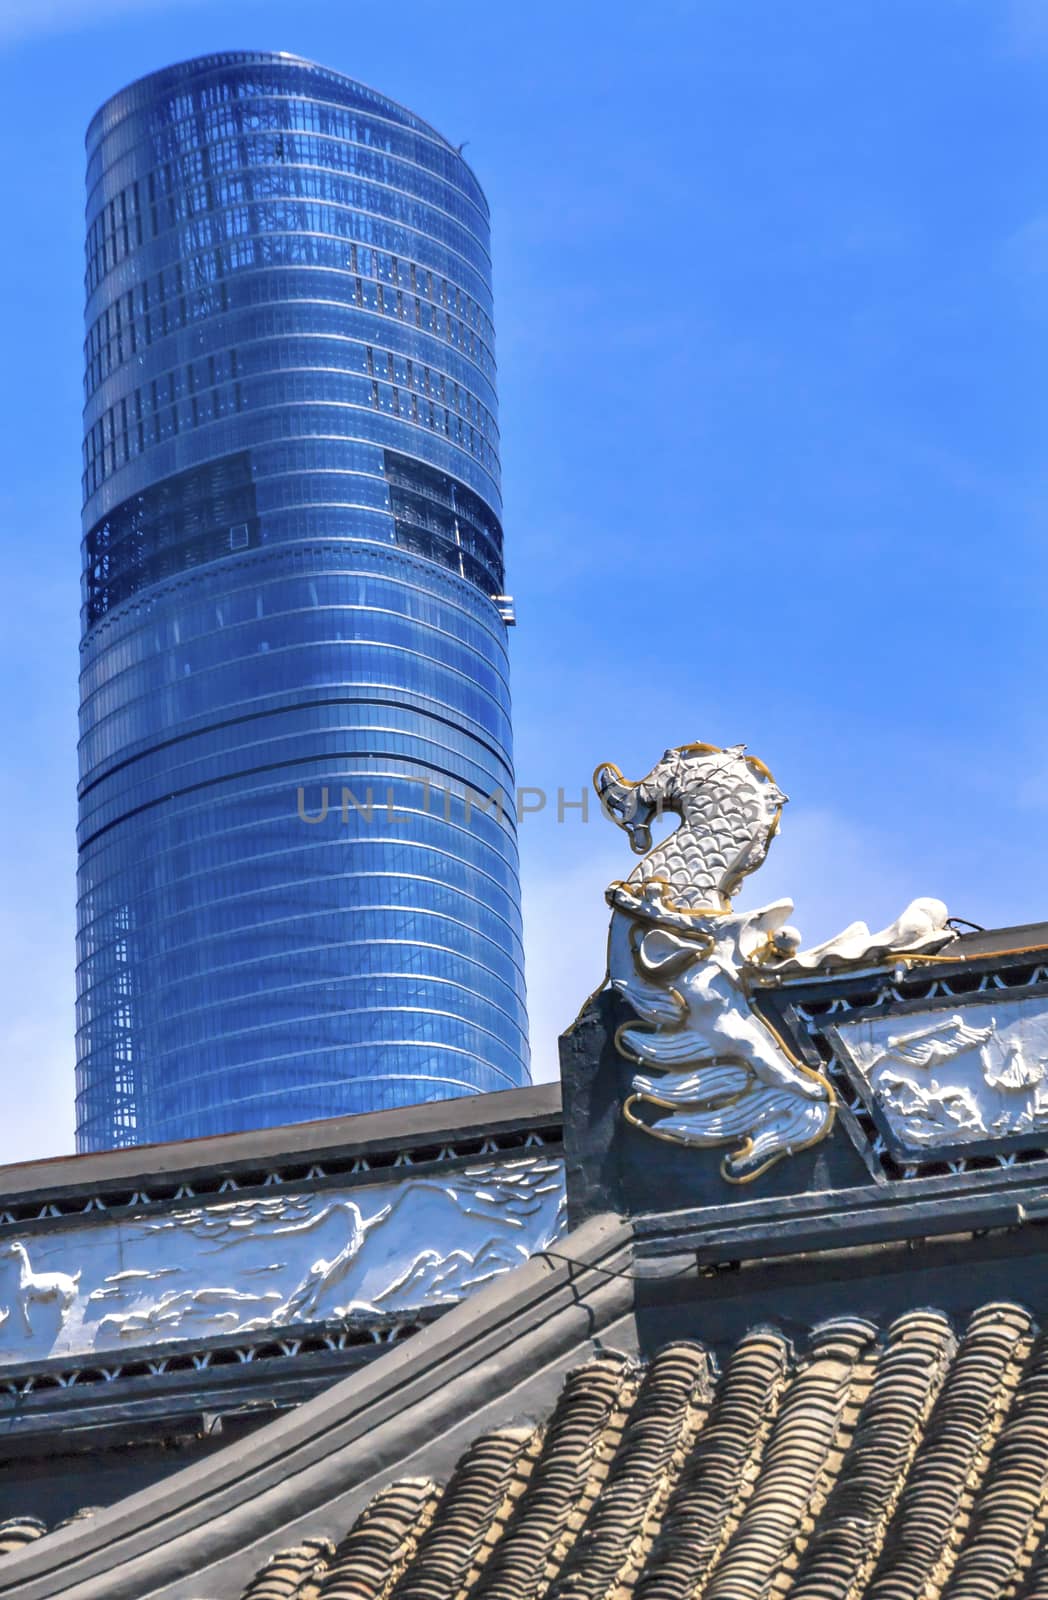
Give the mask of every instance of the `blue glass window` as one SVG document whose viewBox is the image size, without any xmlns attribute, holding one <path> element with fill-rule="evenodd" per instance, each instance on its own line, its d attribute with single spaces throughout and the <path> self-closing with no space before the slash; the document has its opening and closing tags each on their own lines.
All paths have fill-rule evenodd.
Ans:
<svg viewBox="0 0 1048 1600">
<path fill-rule="evenodd" d="M 468 164 L 423 120 L 361 85 L 296 58 L 243 53 L 200 58 L 142 79 L 102 106 L 88 132 L 78 954 L 78 1147 L 87 1150 L 342 1114 L 525 1084 L 528 1064 L 505 624 L 493 599 L 504 587 L 487 203 Z"/>
</svg>

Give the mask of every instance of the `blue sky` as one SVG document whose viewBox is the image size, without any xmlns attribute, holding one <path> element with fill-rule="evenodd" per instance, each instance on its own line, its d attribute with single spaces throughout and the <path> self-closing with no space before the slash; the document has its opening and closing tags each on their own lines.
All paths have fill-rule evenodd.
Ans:
<svg viewBox="0 0 1048 1600">
<path fill-rule="evenodd" d="M 4 722 L 0 1049 L 7 1092 L 0 1161 L 72 1148 L 74 849 L 82 301 L 83 130 L 97 103 L 131 79 L 166 62 L 217 49 L 289 49 L 361 78 L 407 104 L 466 148 L 492 204 L 509 579 L 521 622 L 512 640 L 519 781 L 576 795 L 605 758 L 638 777 L 671 742 L 748 742 L 792 796 L 782 834 L 747 900 L 792 894 L 805 937 L 823 937 L 854 917 L 888 921 L 913 894 L 940 894 L 957 913 L 989 926 L 1048 918 L 1045 650 L 1048 276 L 1048 6 L 1037 0 L 559 0 L 403 0 L 396 6 L 345 0 L 5 0 L 0 13 L 4 346 L 2 506 L 7 603 L 1 637 Z M 603 970 L 604 884 L 630 863 L 622 834 L 552 806 L 521 830 L 536 1075 L 553 1075 L 556 1038 Z"/>
</svg>

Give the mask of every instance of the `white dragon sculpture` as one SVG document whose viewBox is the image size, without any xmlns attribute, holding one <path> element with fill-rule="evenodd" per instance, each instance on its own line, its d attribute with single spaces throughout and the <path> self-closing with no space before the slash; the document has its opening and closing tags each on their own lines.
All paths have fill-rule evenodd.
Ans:
<svg viewBox="0 0 1048 1600">
<path fill-rule="evenodd" d="M 954 937 L 941 900 L 914 900 L 895 924 L 874 934 L 861 922 L 826 943 L 801 952 L 799 934 L 786 922 L 794 907 L 788 899 L 748 912 L 734 912 L 731 901 L 743 878 L 763 863 L 787 800 L 766 767 L 741 745 L 723 749 L 704 743 L 669 749 L 643 780 L 632 784 L 610 763 L 597 768 L 593 780 L 605 814 L 627 831 L 633 851 L 645 857 L 625 882 L 613 882 L 605 895 L 612 909 L 608 953 L 608 980 L 641 1019 L 620 1026 L 614 1039 L 619 1053 L 638 1066 L 658 1070 L 636 1073 L 622 1111 L 630 1123 L 655 1137 L 691 1147 L 731 1146 L 720 1167 L 729 1182 L 749 1182 L 782 1158 L 825 1139 L 833 1124 L 836 1102 L 828 1079 L 802 1062 L 750 1001 L 752 983 L 772 970 L 784 976 L 879 960 L 889 953 L 935 950 Z M 680 817 L 680 826 L 658 845 L 652 845 L 651 822 L 666 810 Z"/>
</svg>

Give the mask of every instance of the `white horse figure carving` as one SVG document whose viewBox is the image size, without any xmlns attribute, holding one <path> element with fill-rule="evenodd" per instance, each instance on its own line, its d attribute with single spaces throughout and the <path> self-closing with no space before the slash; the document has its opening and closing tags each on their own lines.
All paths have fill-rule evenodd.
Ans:
<svg viewBox="0 0 1048 1600">
<path fill-rule="evenodd" d="M 0 1246 L 0 1256 L 14 1257 L 18 1264 L 17 1300 L 24 1330 L 28 1336 L 33 1332 L 31 1307 L 35 1305 L 57 1305 L 61 1323 L 65 1318 L 77 1297 L 81 1271 L 73 1275 L 60 1272 L 37 1273 L 33 1270 L 26 1246 L 16 1239 Z"/>
</svg>

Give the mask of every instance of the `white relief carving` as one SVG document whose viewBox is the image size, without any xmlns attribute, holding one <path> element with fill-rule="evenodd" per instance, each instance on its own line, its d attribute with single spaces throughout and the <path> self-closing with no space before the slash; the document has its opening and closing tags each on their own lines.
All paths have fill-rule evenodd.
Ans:
<svg viewBox="0 0 1048 1600">
<path fill-rule="evenodd" d="M 17 1240 L 0 1247 L 0 1305 L 34 1305 L 49 1284 L 54 1289 L 50 1322 L 42 1315 L 25 1322 L 0 1313 L 0 1365 L 36 1357 L 75 1356 L 163 1341 L 258 1331 L 452 1303 L 554 1241 L 566 1225 L 562 1162 L 530 1156 L 483 1165 L 438 1178 L 413 1177 L 347 1190 L 332 1189 L 179 1206 L 115 1221 L 101 1214 L 98 1223 L 37 1234 L 31 1242 L 33 1268 L 25 1244 Z M 30 1276 L 29 1302 L 20 1298 L 26 1269 Z M 76 1275 L 54 1269 L 77 1261 Z"/>
<path fill-rule="evenodd" d="M 26 1246 L 19 1241 L 13 1240 L 0 1245 L 0 1256 L 13 1257 L 17 1263 L 18 1273 L 15 1291 L 22 1324 L 27 1337 L 33 1334 L 32 1307 L 40 1306 L 57 1308 L 59 1324 L 63 1323 L 77 1296 L 80 1272 L 73 1275 L 63 1272 L 50 1272 L 40 1273 L 33 1270 Z"/>
<path fill-rule="evenodd" d="M 418 1304 L 451 1304 L 526 1260 L 531 1251 L 521 1242 L 490 1238 L 473 1255 L 461 1250 L 454 1250 L 446 1257 L 433 1250 L 425 1250 L 416 1257 L 408 1268 L 389 1288 L 376 1295 L 376 1303 L 393 1302 L 406 1294 Z"/>
<path fill-rule="evenodd" d="M 1013 1091 L 1020 1091 L 1041 1083 L 1046 1076 L 1046 1062 L 1042 1060 L 1027 1060 L 1020 1039 L 1003 1039 L 994 1033 L 980 1053 L 985 1081 L 990 1087 Z"/>
<path fill-rule="evenodd" d="M 870 1063 L 870 1068 L 893 1057 L 906 1066 L 925 1068 L 940 1065 L 971 1048 L 984 1045 L 994 1032 L 995 1019 L 991 1017 L 988 1024 L 982 1027 L 968 1026 L 958 1012 L 945 1019 L 910 1031 L 889 1036 L 887 1044 L 879 1057 Z"/>
<path fill-rule="evenodd" d="M 655 1137 L 690 1146 L 731 1146 L 720 1167 L 728 1181 L 749 1182 L 779 1160 L 826 1137 L 834 1119 L 834 1095 L 827 1079 L 797 1058 L 750 1000 L 755 985 L 774 977 L 876 961 L 893 952 L 937 949 L 953 938 L 942 901 L 916 899 L 891 926 L 872 934 L 865 923 L 854 923 L 835 938 L 801 952 L 801 936 L 787 923 L 794 904 L 787 899 L 750 912 L 734 912 L 731 897 L 765 858 L 787 800 L 764 765 L 737 746 L 726 749 L 695 743 L 668 751 L 644 779 L 632 784 L 610 763 L 597 769 L 593 781 L 606 814 L 627 832 L 633 851 L 645 857 L 626 881 L 610 884 L 608 981 L 634 1009 L 641 1021 L 620 1027 L 615 1044 L 625 1059 L 660 1072 L 636 1074 L 622 1110 L 630 1123 Z M 680 818 L 679 827 L 660 844 L 652 844 L 651 823 L 666 810 Z"/>
<path fill-rule="evenodd" d="M 751 1007 L 745 986 L 746 946 L 762 944 L 767 929 L 761 913 L 695 919 L 695 933 L 688 938 L 654 927 L 640 932 L 618 909 L 613 914 L 610 939 L 612 982 L 643 1021 L 619 1030 L 617 1048 L 630 1060 L 662 1069 L 660 1075 L 636 1073 L 624 1109 L 627 1119 L 663 1138 L 698 1147 L 733 1146 L 722 1165 L 725 1178 L 746 1182 L 780 1157 L 822 1138 L 832 1119 L 832 1096 L 826 1081 L 795 1061 Z M 641 1106 L 671 1113 L 650 1126 L 642 1119 Z M 623 959 L 625 942 L 632 958 Z M 689 1071 L 673 1070 L 689 1063 Z"/>
<path fill-rule="evenodd" d="M 904 1145 L 925 1147 L 961 1145 L 1048 1130 L 1048 1001 L 1044 996 L 1006 1000 L 997 993 L 991 1002 L 961 1004 L 947 1014 L 935 1011 L 911 1012 L 903 1029 L 897 1013 L 837 1022 L 837 1033 L 848 1056 L 896 1138 Z"/>
<path fill-rule="evenodd" d="M 784 976 L 880 962 L 893 953 L 915 954 L 940 950 L 957 935 L 947 926 L 948 908 L 943 901 L 929 897 L 921 897 L 912 901 L 894 922 L 876 932 L 871 932 L 865 922 L 857 920 L 833 938 L 804 950 L 798 949 L 777 967 L 777 972 Z"/>
<path fill-rule="evenodd" d="M 158 1336 L 163 1330 L 188 1332 L 202 1321 L 222 1325 L 221 1331 L 235 1331 L 246 1326 L 242 1313 L 249 1307 L 256 1313 L 268 1306 L 274 1315 L 283 1302 L 279 1292 L 260 1295 L 248 1293 L 234 1288 L 217 1286 L 180 1291 L 164 1291 L 156 1302 L 141 1311 L 108 1314 L 99 1321 L 100 1333 L 110 1332 L 121 1338 L 137 1337 L 150 1332 Z M 271 1319 L 262 1318 L 263 1325 Z"/>
</svg>

